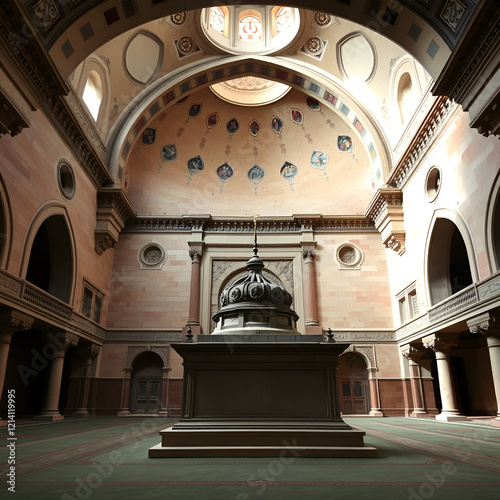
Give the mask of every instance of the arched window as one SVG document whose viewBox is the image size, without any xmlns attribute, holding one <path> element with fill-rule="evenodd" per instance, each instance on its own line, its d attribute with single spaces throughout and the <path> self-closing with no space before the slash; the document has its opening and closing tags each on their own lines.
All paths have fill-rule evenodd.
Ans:
<svg viewBox="0 0 500 500">
<path fill-rule="evenodd" d="M 227 18 L 226 13 L 223 9 L 223 7 L 212 7 L 210 10 L 210 19 L 209 24 L 211 28 L 222 35 L 228 36 L 227 33 Z"/>
<path fill-rule="evenodd" d="M 497 196 L 493 213 L 492 235 L 493 237 L 493 250 L 496 267 L 496 271 L 500 269 L 500 190 L 497 195 Z"/>
<path fill-rule="evenodd" d="M 64 215 L 52 215 L 42 223 L 37 232 L 32 244 L 26 276 L 27 281 L 65 302 L 69 302 L 71 295 L 73 276 L 73 263 L 71 239 Z"/>
<path fill-rule="evenodd" d="M 399 80 L 397 92 L 397 100 L 401 119 L 402 123 L 407 122 L 412 115 L 414 106 L 412 88 L 413 86 L 411 77 L 409 73 L 405 71 Z"/>
<path fill-rule="evenodd" d="M 262 41 L 262 22 L 261 18 L 257 15 L 252 13 L 244 14 L 240 17 L 239 26 L 239 39 L 243 41 Z"/>
<path fill-rule="evenodd" d="M 103 93 L 102 83 L 101 79 L 99 75 L 96 71 L 90 71 L 87 78 L 82 97 L 83 100 L 90 112 L 95 121 L 97 121 L 101 104 L 102 103 Z"/>
</svg>

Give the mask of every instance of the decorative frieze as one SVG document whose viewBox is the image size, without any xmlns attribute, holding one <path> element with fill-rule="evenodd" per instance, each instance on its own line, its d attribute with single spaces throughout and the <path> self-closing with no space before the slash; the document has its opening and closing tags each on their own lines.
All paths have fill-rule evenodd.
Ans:
<svg viewBox="0 0 500 500">
<path fill-rule="evenodd" d="M 475 287 L 471 287 L 452 296 L 429 311 L 429 318 L 431 322 L 444 318 L 461 311 L 467 308 L 478 301 L 477 292 Z"/>
<path fill-rule="evenodd" d="M 379 332 L 375 331 L 358 332 L 333 332 L 334 337 L 335 341 L 367 342 L 388 341 L 390 342 L 396 340 L 395 331 L 383 331 Z"/>
<path fill-rule="evenodd" d="M 166 331 L 144 330 L 138 330 L 136 331 L 108 331 L 106 334 L 106 342 L 113 342 L 127 343 L 132 342 L 156 342 L 160 341 L 165 342 L 178 342 L 182 341 L 182 333 L 180 330 L 176 331 Z"/>
<path fill-rule="evenodd" d="M 250 234 L 254 232 L 253 219 L 205 219 L 201 221 L 199 218 L 183 216 L 179 217 L 146 217 L 140 216 L 129 220 L 123 230 L 130 233 L 141 232 L 190 232 L 201 230 L 206 233 L 241 233 Z M 373 221 L 366 217 L 360 216 L 358 217 L 322 217 L 309 220 L 300 218 L 286 219 L 275 219 L 267 221 L 258 221 L 257 228 L 258 233 L 300 233 L 311 230 L 321 232 L 376 232 Z"/>
</svg>

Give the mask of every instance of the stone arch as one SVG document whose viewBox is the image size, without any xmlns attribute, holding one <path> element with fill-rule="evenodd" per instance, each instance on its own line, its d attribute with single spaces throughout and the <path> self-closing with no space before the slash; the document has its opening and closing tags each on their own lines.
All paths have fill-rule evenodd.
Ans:
<svg viewBox="0 0 500 500">
<path fill-rule="evenodd" d="M 128 346 L 126 363 L 125 365 L 125 369 L 132 369 L 137 359 L 143 354 L 148 352 L 152 352 L 158 355 L 162 361 L 163 365 L 163 369 L 169 368 L 169 352 L 170 348 L 168 345 L 164 346 L 141 345 L 139 346 Z"/>
<path fill-rule="evenodd" d="M 370 401 L 369 372 L 369 364 L 365 354 L 352 349 L 345 351 L 340 355 L 338 360 L 337 375 L 339 387 L 339 391 L 340 407 L 343 414 L 368 414 Z"/>
<path fill-rule="evenodd" d="M 24 245 L 24 250 L 21 262 L 20 276 L 28 281 L 33 278 L 36 282 L 34 284 L 62 301 L 72 304 L 75 289 L 77 260 L 76 255 L 76 246 L 74 234 L 69 216 L 64 205 L 57 203 L 49 203 L 40 209 L 31 222 L 27 230 Z M 37 262 L 40 258 L 44 260 L 45 265 L 49 265 L 45 275 L 37 274 Z M 35 244 L 37 250 L 44 249 L 45 254 L 37 257 L 33 252 Z M 58 244 L 54 245 L 56 239 Z"/>
<path fill-rule="evenodd" d="M 500 171 L 496 175 L 496 180 L 491 191 L 488 199 L 485 223 L 485 239 L 487 246 L 487 254 L 489 265 L 489 271 L 494 273 L 500 270 Z"/>
<path fill-rule="evenodd" d="M 439 209 L 434 212 L 427 236 L 424 264 L 428 299 L 428 304 L 431 306 L 445 299 L 464 288 L 478 281 L 478 275 L 476 259 L 476 254 L 470 233 L 464 221 L 458 214 L 447 209 Z"/>
<path fill-rule="evenodd" d="M 214 264 L 212 268 L 212 277 L 210 311 L 210 318 L 218 311 L 220 306 L 219 299 L 222 292 L 225 288 L 233 283 L 238 279 L 247 275 L 248 271 L 245 266 L 247 260 L 221 260 Z M 261 274 L 272 282 L 282 286 L 292 295 L 292 304 L 291 308 L 294 309 L 295 297 L 293 267 L 293 263 L 291 259 L 281 260 L 269 260 L 263 259 L 265 266 Z M 213 331 L 215 324 L 211 320 L 211 330 Z"/>
<path fill-rule="evenodd" d="M 464 15 L 459 26 L 453 28 L 442 22 L 437 22 L 436 16 L 432 12 L 393 2 L 390 7 L 371 12 L 367 16 L 365 8 L 353 8 L 349 3 L 335 2 L 327 4 L 322 0 L 291 0 L 287 6 L 323 12 L 357 23 L 381 34 L 398 44 L 419 60 L 435 79 L 444 66 L 452 50 L 458 42 L 470 17 L 474 14 L 474 9 L 471 5 Z M 83 59 L 96 50 L 101 45 L 121 34 L 142 24 L 179 12 L 178 4 L 174 2 L 157 2 L 152 9 L 142 9 L 133 16 L 122 17 L 117 13 L 123 9 L 117 0 L 103 4 L 99 4 L 71 16 L 66 16 L 54 21 L 50 35 L 46 35 L 41 27 L 38 32 L 63 78 L 67 78 Z M 91 36 L 83 40 L 80 30 L 81 26 L 91 25 L 96 18 L 104 18 L 113 11 L 117 11 L 113 16 L 113 21 L 97 36 Z M 213 6 L 213 2 L 206 0 L 187 0 L 183 5 L 184 10 L 197 16 L 201 14 L 200 9 Z M 397 19 L 405 18 L 405 25 L 411 25 L 412 20 L 418 32 L 418 44 L 415 37 L 393 29 Z M 427 52 L 432 43 L 439 48 L 441 57 L 433 57 Z M 274 5 L 274 2 L 265 0 L 258 5 Z"/>
<path fill-rule="evenodd" d="M 132 386 L 130 407 L 133 414 L 158 414 L 161 408 L 161 401 L 163 377 L 163 360 L 161 356 L 152 350 L 145 350 L 134 358 L 132 363 L 131 378 Z"/>
<path fill-rule="evenodd" d="M 114 124 L 107 138 L 107 150 L 106 163 L 111 174 L 119 184 L 126 177 L 124 173 L 128 156 L 135 142 L 150 121 L 183 98 L 197 91 L 226 79 L 251 75 L 258 76 L 288 85 L 316 99 L 337 114 L 351 125 L 363 147 L 369 151 L 373 149 L 375 153 L 368 156 L 372 159 L 371 168 L 381 182 L 385 182 L 393 165 L 392 151 L 389 145 L 389 140 L 371 112 L 357 101 L 338 79 L 319 73 L 309 63 L 286 60 L 286 64 L 267 56 L 222 56 L 217 63 L 214 59 L 166 76 L 151 85 L 132 100 Z M 348 117 L 339 111 L 340 104 L 345 104 L 350 111 Z M 359 130 L 369 131 L 362 134 Z"/>
<path fill-rule="evenodd" d="M 6 269 L 8 265 L 12 241 L 12 227 L 13 229 L 12 212 L 8 192 L 0 173 L 0 269 Z"/>
</svg>

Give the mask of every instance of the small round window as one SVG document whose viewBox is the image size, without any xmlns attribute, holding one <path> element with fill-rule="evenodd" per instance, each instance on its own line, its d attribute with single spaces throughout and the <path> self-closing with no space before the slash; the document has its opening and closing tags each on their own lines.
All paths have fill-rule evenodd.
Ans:
<svg viewBox="0 0 500 500">
<path fill-rule="evenodd" d="M 160 244 L 156 243 L 149 243 L 142 247 L 139 251 L 138 255 L 138 259 L 141 269 L 160 269 L 167 259 L 167 255 L 165 249 Z"/>
<path fill-rule="evenodd" d="M 75 191 L 76 186 L 74 173 L 70 165 L 66 162 L 62 162 L 58 164 L 57 170 L 58 186 L 63 195 L 68 199 L 72 199 L 74 197 Z"/>
<path fill-rule="evenodd" d="M 351 243 L 346 243 L 339 246 L 336 251 L 335 257 L 340 269 L 359 269 L 363 261 L 364 256 L 360 248 L 355 245 Z"/>
<path fill-rule="evenodd" d="M 439 193 L 441 186 L 442 180 L 441 176 L 441 172 L 439 168 L 434 166 L 429 171 L 427 175 L 425 184 L 426 196 L 429 202 L 434 201 L 437 197 Z"/>
</svg>

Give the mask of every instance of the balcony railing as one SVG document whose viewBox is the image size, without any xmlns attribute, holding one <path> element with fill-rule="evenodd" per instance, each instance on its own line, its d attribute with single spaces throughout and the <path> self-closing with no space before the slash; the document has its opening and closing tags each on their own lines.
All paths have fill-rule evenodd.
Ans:
<svg viewBox="0 0 500 500">
<path fill-rule="evenodd" d="M 463 290 L 443 301 L 431 309 L 429 311 L 429 318 L 432 323 L 437 320 L 463 310 L 479 300 L 476 288 L 476 286 L 472 285 L 471 286 Z"/>
<path fill-rule="evenodd" d="M 67 304 L 53 296 L 25 281 L 22 292 L 22 298 L 34 305 L 65 319 L 70 320 L 72 315 L 72 308 Z"/>
</svg>

